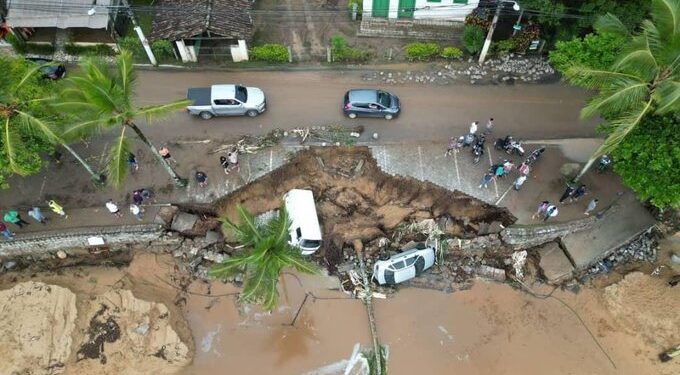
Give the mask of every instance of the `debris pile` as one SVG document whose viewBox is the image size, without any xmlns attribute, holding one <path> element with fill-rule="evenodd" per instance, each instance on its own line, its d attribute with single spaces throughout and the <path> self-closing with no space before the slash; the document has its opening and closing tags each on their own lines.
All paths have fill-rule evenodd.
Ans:
<svg viewBox="0 0 680 375">
<path fill-rule="evenodd" d="M 586 276 L 593 276 L 609 272 L 618 266 L 625 264 L 632 261 L 647 262 L 654 262 L 657 258 L 658 244 L 656 240 L 656 236 L 654 232 L 650 230 L 642 234 L 628 244 L 618 249 L 602 260 L 598 262 L 588 270 Z"/>
</svg>

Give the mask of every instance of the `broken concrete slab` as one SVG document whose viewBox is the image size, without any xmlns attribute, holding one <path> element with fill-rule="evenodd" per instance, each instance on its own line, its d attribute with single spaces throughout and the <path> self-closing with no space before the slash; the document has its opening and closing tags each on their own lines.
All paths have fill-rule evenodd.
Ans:
<svg viewBox="0 0 680 375">
<path fill-rule="evenodd" d="M 543 273 L 549 284 L 558 284 L 572 277 L 574 268 L 571 262 L 557 242 L 550 242 L 539 249 L 538 251 L 540 258 L 539 266 L 543 272 Z"/>
<path fill-rule="evenodd" d="M 155 217 L 153 222 L 167 227 L 172 223 L 173 219 L 176 214 L 178 210 L 178 206 L 164 206 L 166 207 L 161 207 Z"/>
<path fill-rule="evenodd" d="M 217 231 L 212 230 L 207 232 L 206 233 L 205 238 L 205 242 L 207 245 L 216 243 L 224 241 L 224 239 L 221 233 Z"/>
<path fill-rule="evenodd" d="M 178 212 L 175 216 L 172 222 L 171 229 L 177 232 L 184 233 L 192 231 L 195 224 L 198 220 L 198 216 L 191 214 L 183 212 Z"/>
</svg>

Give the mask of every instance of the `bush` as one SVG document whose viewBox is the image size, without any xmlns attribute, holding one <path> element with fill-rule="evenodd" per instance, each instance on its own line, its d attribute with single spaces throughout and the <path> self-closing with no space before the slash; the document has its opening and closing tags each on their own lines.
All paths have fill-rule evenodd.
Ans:
<svg viewBox="0 0 680 375">
<path fill-rule="evenodd" d="M 54 46 L 50 44 L 41 44 L 27 43 L 22 40 L 18 39 L 14 34 L 7 34 L 6 39 L 13 47 L 16 52 L 20 54 L 52 55 L 55 50 Z"/>
<path fill-rule="evenodd" d="M 406 57 L 410 60 L 425 61 L 429 60 L 438 55 L 440 51 L 440 47 L 435 43 L 427 43 L 418 42 L 414 43 L 411 43 L 406 46 Z"/>
<path fill-rule="evenodd" d="M 478 53 L 482 48 L 484 43 L 485 37 L 483 28 L 479 26 L 466 25 L 464 28 L 463 37 L 462 39 L 465 47 L 469 53 L 474 54 Z"/>
<path fill-rule="evenodd" d="M 150 47 L 156 58 L 160 60 L 169 59 L 174 59 L 175 57 L 174 50 L 173 46 L 171 42 L 166 40 L 157 40 L 150 43 Z"/>
<path fill-rule="evenodd" d="M 112 56 L 116 54 L 114 49 L 108 45 L 104 44 L 100 44 L 89 46 L 76 45 L 71 43 L 67 43 L 64 47 L 65 52 L 70 55 L 83 55 L 106 56 Z"/>
<path fill-rule="evenodd" d="M 142 58 L 146 58 L 146 54 L 142 45 L 139 39 L 135 36 L 129 36 L 123 37 L 118 39 L 118 43 L 119 49 L 123 49 L 131 52 L 133 56 L 139 59 Z"/>
<path fill-rule="evenodd" d="M 619 35 L 608 33 L 600 34 L 588 34 L 583 39 L 578 38 L 568 41 L 558 41 L 554 50 L 549 53 L 549 60 L 552 66 L 562 73 L 564 73 L 572 66 L 576 64 L 585 66 L 596 69 L 605 69 L 611 66 L 624 46 L 626 39 Z"/>
<path fill-rule="evenodd" d="M 284 45 L 278 44 L 267 44 L 252 48 L 250 52 L 250 58 L 255 61 L 263 61 L 273 63 L 284 63 L 289 61 L 289 56 L 288 49 Z"/>
<path fill-rule="evenodd" d="M 442 49 L 440 56 L 446 59 L 452 60 L 454 59 L 458 59 L 463 57 L 463 51 L 455 47 L 446 47 Z"/>
<path fill-rule="evenodd" d="M 493 50 L 497 53 L 501 55 L 510 53 L 510 52 L 514 51 L 515 47 L 515 43 L 513 39 L 508 39 L 506 40 L 502 40 L 497 42 L 493 44 Z"/>
<path fill-rule="evenodd" d="M 360 62 L 367 61 L 371 56 L 371 52 L 361 49 L 348 47 L 346 40 L 342 35 L 336 35 L 331 38 L 331 52 L 333 61 L 352 62 Z"/>
</svg>

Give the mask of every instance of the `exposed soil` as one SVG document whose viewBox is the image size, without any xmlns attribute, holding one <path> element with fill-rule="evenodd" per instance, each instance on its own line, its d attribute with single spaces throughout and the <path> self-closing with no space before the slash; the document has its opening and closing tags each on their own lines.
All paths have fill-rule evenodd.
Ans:
<svg viewBox="0 0 680 375">
<path fill-rule="evenodd" d="M 276 209 L 281 205 L 281 197 L 288 191 L 295 188 L 312 190 L 317 204 L 317 211 L 324 235 L 324 247 L 320 254 L 331 271 L 343 260 L 343 246 L 356 239 L 363 240 L 369 253 L 379 248 L 376 242 L 383 238 L 392 240 L 395 229 L 402 224 L 427 219 L 446 219 L 447 224 L 445 228 L 448 235 L 463 238 L 474 238 L 481 234 L 480 228 L 495 222 L 507 226 L 517 220 L 505 209 L 491 205 L 458 191 L 450 191 L 428 182 L 422 182 L 409 177 L 392 176 L 380 170 L 367 147 L 314 147 L 297 154 L 285 165 L 243 187 L 216 203 L 216 212 L 232 220 L 237 220 L 236 206 L 240 205 L 256 215 Z"/>
</svg>

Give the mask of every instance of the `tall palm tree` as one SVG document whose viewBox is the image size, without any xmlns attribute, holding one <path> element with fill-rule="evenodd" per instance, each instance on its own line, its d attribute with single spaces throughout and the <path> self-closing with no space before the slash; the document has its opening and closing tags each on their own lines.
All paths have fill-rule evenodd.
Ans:
<svg viewBox="0 0 680 375">
<path fill-rule="evenodd" d="M 117 128 L 119 135 L 109 153 L 107 171 L 110 183 L 120 187 L 127 174 L 127 159 L 131 148 L 127 133 L 131 130 L 148 147 L 161 165 L 173 179 L 178 186 L 186 186 L 187 180 L 179 176 L 166 160 L 162 158 L 155 146 L 151 143 L 135 122 L 136 117 L 144 116 L 148 121 L 168 114 L 183 108 L 189 104 L 189 100 L 180 100 L 165 104 L 140 107 L 135 107 L 133 101 L 135 82 L 135 74 L 132 62 L 132 54 L 122 49 L 116 60 L 115 70 L 96 58 L 85 58 L 79 65 L 81 72 L 67 79 L 68 87 L 63 90 L 55 107 L 67 111 L 78 118 L 78 123 L 68 127 L 64 132 L 65 137 L 80 137 L 95 134 L 102 130 Z"/>
<path fill-rule="evenodd" d="M 599 32 L 615 33 L 629 38 L 629 43 L 609 69 L 601 70 L 578 66 L 568 69 L 567 78 L 580 81 L 589 88 L 600 91 L 582 110 L 581 115 L 585 119 L 599 112 L 605 119 L 609 135 L 603 144 L 591 157 L 577 177 L 579 180 L 598 157 L 615 149 L 630 131 L 642 123 L 646 115 L 653 114 L 662 115 L 680 110 L 680 0 L 652 0 L 651 19 L 643 21 L 640 31 L 632 36 L 620 20 L 612 14 L 600 17 L 596 23 L 596 27 Z"/>
<path fill-rule="evenodd" d="M 241 272 L 245 274 L 243 290 L 240 295 L 240 300 L 247 303 L 261 303 L 266 310 L 270 311 L 276 306 L 279 295 L 277 287 L 280 274 L 283 268 L 291 267 L 300 272 L 312 274 L 318 272 L 318 267 L 303 257 L 299 248 L 294 247 L 288 243 L 288 231 L 291 222 L 284 206 L 280 208 L 278 216 L 263 225 L 258 225 L 255 221 L 254 216 L 242 207 L 237 206 L 240 222 L 239 226 L 227 219 L 223 219 L 223 226 L 233 232 L 240 243 L 248 249 L 210 268 L 209 275 L 214 278 L 225 279 Z"/>
<path fill-rule="evenodd" d="M 35 141 L 30 137 L 36 136 L 43 138 L 52 144 L 61 146 L 74 156 L 90 175 L 95 183 L 99 185 L 104 184 L 103 176 L 95 172 L 90 165 L 71 148 L 61 134 L 58 118 L 49 113 L 47 103 L 51 100 L 49 86 L 50 82 L 40 82 L 39 70 L 43 67 L 39 65 L 31 66 L 22 59 L 12 60 L 4 58 L 1 64 L 3 71 L 3 82 L 0 88 L 0 122 L 2 137 L 0 144 L 0 151 L 7 161 L 10 170 L 20 175 L 26 175 L 30 172 L 25 166 L 25 158 L 40 159 L 39 155 L 25 155 L 31 147 L 26 147 L 26 143 Z"/>
</svg>

